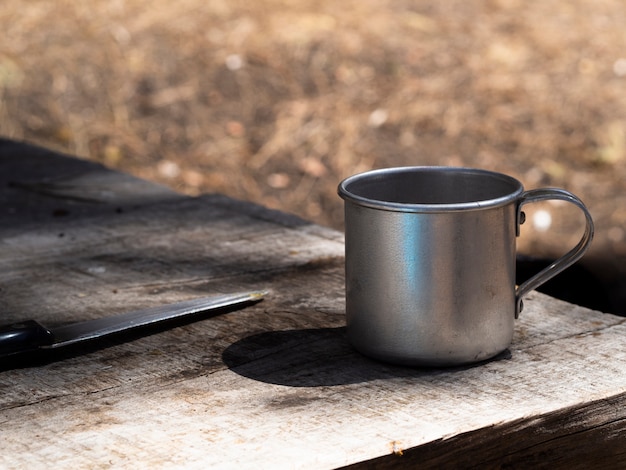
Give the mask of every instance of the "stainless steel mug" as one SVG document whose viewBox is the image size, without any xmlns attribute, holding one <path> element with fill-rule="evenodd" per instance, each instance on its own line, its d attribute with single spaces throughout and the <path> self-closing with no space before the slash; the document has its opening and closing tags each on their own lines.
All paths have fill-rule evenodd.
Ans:
<svg viewBox="0 0 626 470">
<path fill-rule="evenodd" d="M 497 355 L 509 346 L 513 337 L 514 321 L 522 308 L 522 297 L 578 260 L 588 248 L 593 236 L 593 220 L 581 200 L 566 190 L 549 188 L 525 191 L 520 181 L 506 175 L 478 169 L 443 167 L 403 167 L 371 171 L 349 177 L 340 183 L 337 193 L 345 200 L 346 304 L 347 335 L 352 345 L 366 355 L 389 362 L 411 365 L 447 366 L 482 361 Z M 548 199 L 566 200 L 582 209 L 586 219 L 586 228 L 581 240 L 575 247 L 548 267 L 516 288 L 515 281 L 516 239 L 524 216 L 522 208 L 525 204 Z"/>
</svg>

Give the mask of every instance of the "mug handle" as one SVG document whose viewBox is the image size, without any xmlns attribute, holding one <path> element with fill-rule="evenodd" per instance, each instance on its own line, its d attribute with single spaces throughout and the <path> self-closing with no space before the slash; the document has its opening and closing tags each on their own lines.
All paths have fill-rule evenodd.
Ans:
<svg viewBox="0 0 626 470">
<path fill-rule="evenodd" d="M 580 208 L 584 213 L 586 220 L 585 232 L 577 245 L 564 255 L 556 260 L 548 266 L 518 286 L 515 293 L 516 297 L 516 303 L 515 318 L 517 319 L 523 308 L 523 296 L 536 288 L 569 267 L 581 258 L 589 247 L 594 235 L 594 226 L 592 218 L 588 210 L 582 201 L 577 197 L 568 191 L 562 189 L 552 188 L 544 188 L 525 191 L 521 196 L 517 211 L 517 235 L 519 236 L 520 225 L 524 223 L 525 219 L 525 215 L 522 211 L 522 207 L 529 203 L 547 200 L 561 200 L 569 202 Z"/>
</svg>

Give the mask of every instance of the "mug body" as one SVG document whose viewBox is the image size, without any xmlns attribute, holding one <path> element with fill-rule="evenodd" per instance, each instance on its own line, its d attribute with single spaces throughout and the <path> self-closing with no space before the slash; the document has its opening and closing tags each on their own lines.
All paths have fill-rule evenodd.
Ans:
<svg viewBox="0 0 626 470">
<path fill-rule="evenodd" d="M 517 202 L 524 189 L 520 182 L 508 176 L 482 170 L 442 167 L 406 167 L 373 171 L 348 178 L 339 185 L 339 194 L 345 201 L 346 263 L 346 315 L 348 339 L 357 350 L 371 357 L 399 364 L 438 366 L 464 364 L 488 359 L 505 350 L 512 340 L 515 314 L 515 245 L 517 222 Z"/>
</svg>

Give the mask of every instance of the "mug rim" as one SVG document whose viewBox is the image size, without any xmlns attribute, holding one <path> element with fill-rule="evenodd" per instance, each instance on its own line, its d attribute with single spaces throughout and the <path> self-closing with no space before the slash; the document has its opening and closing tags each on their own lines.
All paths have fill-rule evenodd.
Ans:
<svg viewBox="0 0 626 470">
<path fill-rule="evenodd" d="M 522 183 L 514 177 L 498 172 L 483 169 L 464 167 L 440 166 L 406 166 L 402 167 L 381 168 L 360 173 L 345 178 L 338 186 L 338 195 L 343 199 L 358 205 L 375 209 L 398 212 L 448 212 L 490 209 L 505 206 L 517 200 L 522 194 L 524 190 Z M 349 185 L 390 175 L 404 174 L 402 173 L 445 173 L 464 174 L 492 178 L 511 185 L 511 191 L 501 196 L 497 197 L 466 202 L 440 203 L 410 203 L 389 201 L 372 198 L 356 194 L 349 189 Z"/>
</svg>

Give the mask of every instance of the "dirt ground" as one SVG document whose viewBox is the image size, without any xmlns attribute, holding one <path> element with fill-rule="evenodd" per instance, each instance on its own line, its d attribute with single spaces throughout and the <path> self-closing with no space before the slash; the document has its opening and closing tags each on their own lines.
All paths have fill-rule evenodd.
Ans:
<svg viewBox="0 0 626 470">
<path fill-rule="evenodd" d="M 584 263 L 611 288 L 612 310 L 626 309 L 626 71 L 626 4 L 621 0 L 451 0 L 443 3 L 421 0 L 265 0 L 257 2 L 230 0 L 180 0 L 176 2 L 137 0 L 28 0 L 4 0 L 0 13 L 0 134 L 97 161 L 188 193 L 218 192 L 294 213 L 312 221 L 342 229 L 342 202 L 335 193 L 338 182 L 348 175 L 374 168 L 407 165 L 447 165 L 480 167 L 508 173 L 520 179 L 526 187 L 559 186 L 574 192 L 587 203 L 596 222 L 596 238 Z M 582 231 L 582 215 L 562 204 L 548 203 L 530 213 L 518 245 L 523 253 L 535 256 L 557 256 L 576 242 Z"/>
</svg>

